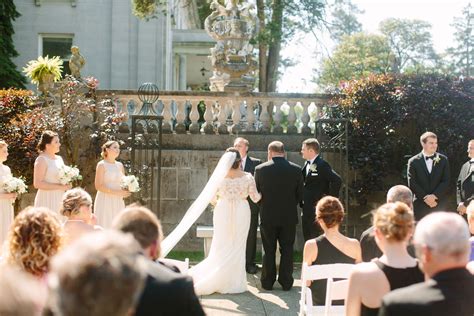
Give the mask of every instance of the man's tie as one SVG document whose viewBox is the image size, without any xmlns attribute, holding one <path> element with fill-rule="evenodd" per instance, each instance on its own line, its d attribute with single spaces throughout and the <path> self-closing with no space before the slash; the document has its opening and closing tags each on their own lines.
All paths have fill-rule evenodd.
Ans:
<svg viewBox="0 0 474 316">
<path fill-rule="evenodd" d="M 425 159 L 427 160 L 432 159 L 433 160 L 435 156 L 436 155 L 431 155 L 433 156 L 426 156 Z"/>
</svg>

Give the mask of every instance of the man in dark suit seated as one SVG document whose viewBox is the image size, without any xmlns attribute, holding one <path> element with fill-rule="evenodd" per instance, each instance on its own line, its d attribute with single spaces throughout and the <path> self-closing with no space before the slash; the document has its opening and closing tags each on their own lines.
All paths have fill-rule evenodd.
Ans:
<svg viewBox="0 0 474 316">
<path fill-rule="evenodd" d="M 362 252 L 362 258 L 364 262 L 369 262 L 373 259 L 382 256 L 382 252 L 375 242 L 374 233 L 374 226 L 371 226 L 361 234 L 360 241 Z M 413 196 L 411 190 L 407 187 L 403 185 L 396 185 L 391 188 L 387 193 L 386 199 L 386 203 L 402 202 L 409 206 L 413 210 L 413 202 L 412 204 Z M 412 249 L 414 248 L 408 247 L 410 255 L 414 255 Z"/>
<path fill-rule="evenodd" d="M 470 202 L 474 200 L 474 139 L 469 141 L 468 146 L 468 157 L 471 159 L 465 163 L 462 167 L 459 174 L 457 182 L 457 202 L 458 204 L 457 211 L 462 215 L 466 213 L 466 209 Z"/>
<path fill-rule="evenodd" d="M 416 227 L 414 238 L 414 243 L 420 266 L 428 279 L 427 281 L 396 290 L 386 295 L 383 299 L 381 308 L 379 312 L 379 316 L 401 315 L 406 316 L 421 316 L 425 315 L 436 316 L 474 316 L 474 306 L 472 298 L 474 297 L 474 276 L 466 268 L 470 252 L 469 232 L 468 227 L 464 219 L 455 213 L 441 212 L 435 212 L 423 218 Z"/>
<path fill-rule="evenodd" d="M 190 277 L 175 272 L 170 268 L 158 263 L 154 262 L 160 255 L 160 242 L 162 235 L 161 225 L 158 219 L 151 211 L 144 207 L 136 205 L 130 205 L 117 215 L 112 224 L 112 227 L 125 233 L 131 233 L 142 247 L 144 255 L 148 258 L 147 263 L 147 276 L 144 290 L 140 298 L 134 315 L 139 316 L 150 315 L 205 315 L 199 301 L 194 291 L 193 281 Z"/>
</svg>

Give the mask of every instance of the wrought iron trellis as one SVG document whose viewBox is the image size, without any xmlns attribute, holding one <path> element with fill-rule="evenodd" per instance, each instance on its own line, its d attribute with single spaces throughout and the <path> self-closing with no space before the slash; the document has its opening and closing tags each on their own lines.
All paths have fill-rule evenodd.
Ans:
<svg viewBox="0 0 474 316">
<path fill-rule="evenodd" d="M 161 163 L 162 125 L 163 117 L 158 115 L 132 115 L 131 140 L 131 165 L 132 173 L 138 177 L 141 189 L 139 194 L 140 203 L 152 210 L 160 219 L 161 214 L 160 209 L 161 187 Z"/>
<path fill-rule="evenodd" d="M 326 118 L 315 120 L 315 136 L 320 143 L 323 156 L 325 152 L 334 154 L 335 156 L 331 163 L 334 170 L 339 173 L 342 179 L 342 199 L 346 213 L 344 220 L 343 228 L 346 234 L 349 234 L 349 225 L 348 221 L 349 205 L 349 168 L 348 145 L 349 141 L 348 130 L 349 123 L 348 119 Z M 350 235 L 354 235 L 355 231 L 350 234 Z"/>
</svg>

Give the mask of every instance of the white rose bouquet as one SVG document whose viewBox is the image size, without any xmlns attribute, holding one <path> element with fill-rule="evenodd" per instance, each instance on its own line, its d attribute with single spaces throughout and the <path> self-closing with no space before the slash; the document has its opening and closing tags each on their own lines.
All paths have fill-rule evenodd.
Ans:
<svg viewBox="0 0 474 316">
<path fill-rule="evenodd" d="M 75 181 L 82 180 L 82 176 L 81 176 L 78 168 L 74 166 L 69 166 L 63 165 L 63 166 L 59 168 L 59 179 L 60 183 L 64 185 L 69 184 Z"/>
<path fill-rule="evenodd" d="M 23 178 L 9 177 L 7 178 L 6 178 L 2 185 L 2 188 L 5 192 L 9 193 L 13 193 L 22 194 L 27 192 L 27 187 Z"/>
<path fill-rule="evenodd" d="M 130 176 L 126 176 L 122 177 L 121 182 L 121 188 L 130 192 L 138 192 L 140 189 L 138 179 L 133 175 L 128 175 Z"/>
</svg>

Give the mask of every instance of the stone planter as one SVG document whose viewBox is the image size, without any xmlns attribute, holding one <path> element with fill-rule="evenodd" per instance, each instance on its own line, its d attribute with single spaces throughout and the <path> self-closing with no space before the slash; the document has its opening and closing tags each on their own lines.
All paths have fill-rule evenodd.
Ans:
<svg viewBox="0 0 474 316">
<path fill-rule="evenodd" d="M 52 74 L 44 74 L 39 80 L 38 86 L 38 90 L 42 92 L 42 94 L 47 95 L 49 91 L 53 88 L 54 84 L 54 75 Z"/>
</svg>

